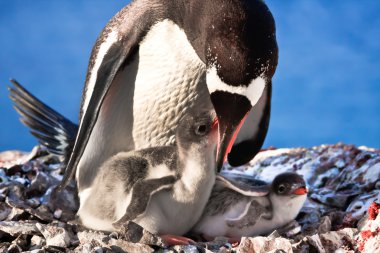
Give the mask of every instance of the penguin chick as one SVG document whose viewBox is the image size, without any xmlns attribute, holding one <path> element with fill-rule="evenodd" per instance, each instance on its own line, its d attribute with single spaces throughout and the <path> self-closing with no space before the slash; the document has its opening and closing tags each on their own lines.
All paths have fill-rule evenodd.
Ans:
<svg viewBox="0 0 380 253">
<path fill-rule="evenodd" d="M 243 236 L 253 236 L 267 234 L 278 228 L 282 227 L 291 221 L 297 216 L 307 197 L 307 190 L 304 179 L 299 174 L 287 172 L 277 175 L 270 185 L 264 182 L 248 176 L 231 173 L 223 173 L 218 176 L 214 187 L 201 219 L 192 230 L 195 234 L 199 234 L 208 240 L 218 236 L 223 236 L 233 238 L 240 238 Z"/>
<path fill-rule="evenodd" d="M 216 170 L 215 154 L 218 135 L 218 124 L 215 113 L 206 112 L 195 115 L 191 114 L 184 117 L 179 126 L 176 135 L 177 145 L 173 146 L 154 147 L 137 151 L 119 153 L 107 160 L 102 166 L 92 186 L 79 194 L 80 200 L 80 207 L 78 213 L 82 223 L 88 228 L 107 231 L 114 231 L 125 222 L 131 220 L 153 233 L 162 234 L 182 235 L 192 228 L 199 219 L 210 195 L 213 186 L 215 182 Z"/>
</svg>

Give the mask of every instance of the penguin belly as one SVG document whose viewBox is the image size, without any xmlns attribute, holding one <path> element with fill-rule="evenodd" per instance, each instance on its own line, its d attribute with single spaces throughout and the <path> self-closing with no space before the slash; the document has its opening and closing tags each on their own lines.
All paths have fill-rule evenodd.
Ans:
<svg viewBox="0 0 380 253">
<path fill-rule="evenodd" d="M 171 21 L 165 19 L 153 26 L 139 46 L 138 50 L 126 67 L 118 72 L 104 101 L 99 116 L 78 166 L 76 177 L 80 191 L 90 186 L 96 175 L 99 167 L 106 159 L 121 151 L 136 150 L 156 146 L 169 145 L 175 143 L 175 132 L 179 121 L 186 112 L 195 108 L 202 110 L 213 110 L 205 79 L 206 69 L 205 65 L 200 59 L 188 41 L 184 31 Z"/>
<path fill-rule="evenodd" d="M 201 216 L 203 210 L 202 206 L 197 205 L 193 205 L 190 203 L 182 203 L 173 201 L 173 193 L 167 194 L 169 193 L 164 191 L 158 193 L 153 196 L 147 208 L 147 211 L 140 217 L 139 217 L 133 221 L 153 233 L 160 234 L 182 235 L 189 231 Z"/>
<path fill-rule="evenodd" d="M 182 175 L 179 179 L 173 186 L 172 190 L 163 190 L 153 195 L 145 213 L 136 219 L 134 221 L 145 228 L 152 233 L 165 234 L 182 235 L 189 231 L 197 222 L 200 218 L 210 196 L 212 188 L 215 182 L 214 162 L 208 165 L 211 167 L 205 168 L 192 159 L 188 159 L 182 171 Z"/>
</svg>

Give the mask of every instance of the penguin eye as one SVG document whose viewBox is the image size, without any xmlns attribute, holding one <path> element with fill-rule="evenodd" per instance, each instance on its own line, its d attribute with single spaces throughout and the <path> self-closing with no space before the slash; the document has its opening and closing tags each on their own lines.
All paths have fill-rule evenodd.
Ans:
<svg viewBox="0 0 380 253">
<path fill-rule="evenodd" d="M 278 193 L 284 193 L 286 189 L 285 185 L 281 184 L 278 188 Z"/>
<path fill-rule="evenodd" d="M 195 134 L 199 136 L 203 136 L 207 134 L 207 125 L 203 124 L 196 126 L 195 133 Z"/>
</svg>

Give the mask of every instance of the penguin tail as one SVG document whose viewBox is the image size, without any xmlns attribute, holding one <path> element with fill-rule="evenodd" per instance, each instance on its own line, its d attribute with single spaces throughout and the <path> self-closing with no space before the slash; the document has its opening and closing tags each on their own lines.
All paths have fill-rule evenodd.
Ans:
<svg viewBox="0 0 380 253">
<path fill-rule="evenodd" d="M 74 145 L 75 140 L 78 130 L 78 126 L 42 102 L 25 89 L 24 87 L 15 80 L 11 78 L 10 82 L 14 85 L 8 88 L 10 93 L 9 97 L 13 101 L 15 110 L 21 115 L 20 121 L 29 128 L 32 135 L 36 137 L 38 141 L 42 146 L 46 147 L 49 152 L 62 158 L 64 163 L 66 164 L 69 158 Z"/>
</svg>

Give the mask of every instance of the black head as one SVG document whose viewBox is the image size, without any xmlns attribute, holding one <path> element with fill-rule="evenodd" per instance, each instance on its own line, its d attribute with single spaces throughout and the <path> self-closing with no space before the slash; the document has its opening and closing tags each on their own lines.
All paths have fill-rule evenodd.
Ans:
<svg viewBox="0 0 380 253">
<path fill-rule="evenodd" d="M 268 8 L 262 0 L 191 0 L 181 3 L 186 10 L 184 15 L 179 18 L 190 41 L 199 57 L 205 62 L 207 70 L 206 81 L 219 122 L 218 168 L 221 167 L 247 114 L 260 98 L 266 85 L 271 85 L 271 80 L 277 65 L 278 51 L 275 33 L 275 22 Z"/>
<path fill-rule="evenodd" d="M 304 181 L 303 177 L 295 173 L 289 172 L 285 172 L 287 173 L 283 173 L 276 176 L 272 183 L 272 190 L 275 194 L 283 196 L 299 195 L 303 195 L 307 194 L 307 190 L 305 181 Z"/>
<path fill-rule="evenodd" d="M 177 145 L 183 150 L 190 150 L 192 147 L 203 148 L 210 146 L 215 145 L 217 138 L 218 126 L 218 122 L 215 113 L 205 111 L 200 113 L 194 112 L 190 112 L 183 117 L 180 121 L 180 123 L 177 129 L 176 138 Z"/>
</svg>

